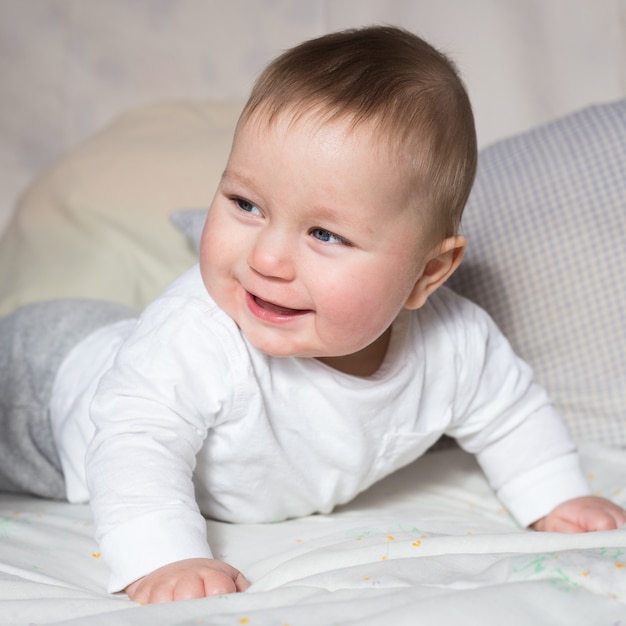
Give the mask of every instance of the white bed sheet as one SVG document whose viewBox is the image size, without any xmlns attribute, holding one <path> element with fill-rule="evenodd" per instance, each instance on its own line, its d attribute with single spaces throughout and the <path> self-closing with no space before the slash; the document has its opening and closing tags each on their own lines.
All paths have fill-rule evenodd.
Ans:
<svg viewBox="0 0 626 626">
<path fill-rule="evenodd" d="M 626 530 L 575 535 L 536 533 L 518 529 L 493 496 L 473 458 L 456 448 L 433 453 L 384 481 L 334 513 L 267 525 L 232 525 L 208 521 L 209 536 L 217 555 L 243 570 L 253 584 L 247 593 L 162 605 L 141 606 L 105 592 L 108 572 L 93 541 L 90 508 L 18 496 L 0 495 L 0 624 L 6 626 L 36 624 L 151 625 L 180 625 L 205 624 L 299 626 L 393 624 L 472 624 L 614 626 L 626 622 Z M 626 506 L 626 452 L 589 445 L 582 450 L 585 467 L 595 491 Z"/>
</svg>

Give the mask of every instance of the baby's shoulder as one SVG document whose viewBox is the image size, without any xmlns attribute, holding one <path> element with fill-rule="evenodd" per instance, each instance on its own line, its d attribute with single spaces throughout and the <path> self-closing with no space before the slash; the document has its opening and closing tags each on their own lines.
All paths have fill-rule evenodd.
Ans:
<svg viewBox="0 0 626 626">
<path fill-rule="evenodd" d="M 425 305 L 417 312 L 421 323 L 441 326 L 449 331 L 490 333 L 497 329 L 495 324 L 488 313 L 477 304 L 462 296 L 447 287 L 443 286 L 430 296 Z"/>
<path fill-rule="evenodd" d="M 125 344 L 125 348 L 132 346 L 137 350 L 167 358 L 188 360 L 193 359 L 211 359 L 230 364 L 236 355 L 245 353 L 240 331 L 229 316 L 217 306 L 204 287 L 199 272 L 195 266 L 178 278 L 160 295 L 156 298 L 142 311 L 132 332 Z"/>
<path fill-rule="evenodd" d="M 220 309 L 207 292 L 201 277 L 198 266 L 196 265 L 180 276 L 146 307 L 140 317 L 141 323 L 162 326 L 184 326 L 192 329 L 196 324 L 205 325 L 222 324 L 230 318 Z"/>
</svg>

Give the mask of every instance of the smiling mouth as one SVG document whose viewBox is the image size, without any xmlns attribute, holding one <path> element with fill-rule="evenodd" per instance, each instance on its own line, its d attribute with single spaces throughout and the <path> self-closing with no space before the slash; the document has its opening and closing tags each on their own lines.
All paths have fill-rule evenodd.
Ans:
<svg viewBox="0 0 626 626">
<path fill-rule="evenodd" d="M 281 319 L 291 318 L 304 315 L 312 311 L 308 309 L 295 309 L 281 306 L 262 299 L 248 292 L 247 295 L 250 308 L 256 315 L 265 319 Z"/>
</svg>

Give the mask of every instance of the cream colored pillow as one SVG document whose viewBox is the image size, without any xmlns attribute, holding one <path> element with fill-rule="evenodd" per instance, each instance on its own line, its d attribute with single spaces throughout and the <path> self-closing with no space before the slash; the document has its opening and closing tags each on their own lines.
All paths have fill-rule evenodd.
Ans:
<svg viewBox="0 0 626 626">
<path fill-rule="evenodd" d="M 22 196 L 15 213 L 0 241 L 0 313 L 6 313 L 26 302 L 69 297 L 93 298 L 115 301 L 140 309 L 182 272 L 196 262 L 196 256 L 184 237 L 170 222 L 170 213 L 177 208 L 207 207 L 210 203 L 227 159 L 234 128 L 241 108 L 241 104 L 211 104 L 198 102 L 155 105 L 126 113 L 96 135 L 74 149 L 40 176 Z"/>
</svg>

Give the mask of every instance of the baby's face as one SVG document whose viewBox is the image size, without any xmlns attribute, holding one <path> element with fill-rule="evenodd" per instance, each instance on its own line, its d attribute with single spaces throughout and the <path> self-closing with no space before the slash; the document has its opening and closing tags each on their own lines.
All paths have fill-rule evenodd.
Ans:
<svg viewBox="0 0 626 626">
<path fill-rule="evenodd" d="M 332 357 L 352 354 L 387 339 L 383 336 L 411 294 L 434 244 L 423 236 L 412 197 L 390 156 L 365 126 L 350 130 L 347 121 L 320 122 L 308 116 L 292 123 L 284 114 L 271 126 L 253 116 L 237 133 L 226 170 L 210 209 L 201 244 L 201 273 L 207 289 L 219 306 L 235 321 L 250 343 L 263 352 L 276 356 Z"/>
</svg>

